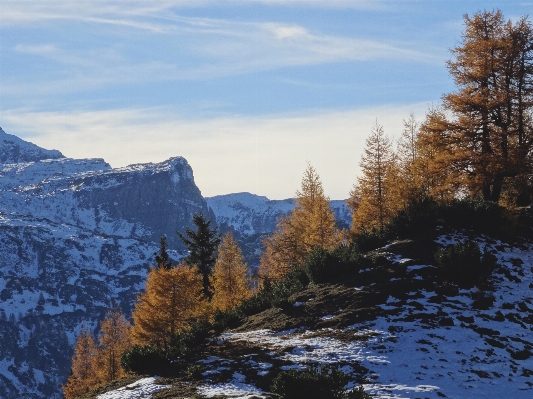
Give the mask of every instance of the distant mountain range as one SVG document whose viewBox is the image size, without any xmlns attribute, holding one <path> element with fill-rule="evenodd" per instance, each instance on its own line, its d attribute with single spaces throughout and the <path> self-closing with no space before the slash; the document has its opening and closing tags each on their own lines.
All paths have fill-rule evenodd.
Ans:
<svg viewBox="0 0 533 399">
<path fill-rule="evenodd" d="M 289 213 L 295 207 L 292 199 L 276 201 L 248 193 L 233 194 L 204 198 L 195 183 L 192 169 L 183 157 L 175 157 L 161 163 L 139 164 L 113 170 L 103 159 L 87 159 L 77 160 L 65 157 L 58 150 L 46 150 L 0 130 L 0 398 L 61 398 L 60 386 L 69 375 L 73 344 L 81 327 L 94 329 L 112 303 L 117 303 L 128 316 L 134 300 L 143 287 L 146 274 L 153 262 L 153 255 L 159 248 L 159 236 L 167 235 L 171 258 L 178 260 L 185 254 L 183 245 L 177 237 L 176 231 L 183 232 L 191 223 L 193 213 L 202 213 L 216 222 L 222 232 L 232 230 L 240 242 L 251 268 L 257 266 L 263 237 L 275 228 L 279 216 Z M 349 224 L 350 215 L 343 201 L 332 201 L 339 225 L 345 227 Z"/>
</svg>

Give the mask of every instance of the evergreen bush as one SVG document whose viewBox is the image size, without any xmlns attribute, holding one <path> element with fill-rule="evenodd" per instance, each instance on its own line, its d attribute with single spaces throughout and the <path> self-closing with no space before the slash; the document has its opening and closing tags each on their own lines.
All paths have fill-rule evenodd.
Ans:
<svg viewBox="0 0 533 399">
<path fill-rule="evenodd" d="M 388 239 L 387 229 L 381 231 L 376 228 L 372 228 L 372 230 L 368 230 L 363 227 L 358 233 L 354 235 L 352 241 L 361 251 L 366 252 L 371 250 L 376 249 L 386 244 Z"/>
<path fill-rule="evenodd" d="M 349 245 L 342 245 L 331 251 L 326 250 L 318 247 L 313 249 L 307 258 L 303 266 L 308 276 L 309 280 L 315 283 L 322 283 L 333 282 L 339 279 L 345 278 L 356 273 L 361 269 L 370 266 L 370 261 L 361 254 L 358 247 L 354 242 Z"/>
<path fill-rule="evenodd" d="M 173 336 L 170 342 L 170 345 L 167 352 L 167 357 L 173 359 L 190 354 L 195 351 L 212 335 L 211 332 L 213 328 L 212 324 L 206 320 L 190 321 L 189 328 L 178 333 Z"/>
<path fill-rule="evenodd" d="M 139 374 L 146 374 L 158 372 L 170 364 L 163 350 L 149 345 L 144 346 L 138 345 L 134 345 L 130 350 L 124 352 L 121 358 L 121 365 L 126 372 L 133 372 Z"/>
<path fill-rule="evenodd" d="M 344 388 L 349 381 L 348 375 L 339 370 L 338 367 L 322 366 L 312 366 L 303 370 L 292 369 L 280 372 L 272 382 L 271 390 L 285 399 L 363 399 L 372 398 L 361 389 L 363 388 L 348 390 Z"/>
<path fill-rule="evenodd" d="M 478 244 L 472 241 L 467 241 L 463 242 L 459 242 L 447 248 L 439 250 L 436 254 L 435 258 L 437 265 L 443 269 L 445 276 L 448 280 L 463 286 L 472 286 L 490 274 L 496 266 L 496 257 L 485 249 L 483 253 L 480 251 Z"/>
</svg>

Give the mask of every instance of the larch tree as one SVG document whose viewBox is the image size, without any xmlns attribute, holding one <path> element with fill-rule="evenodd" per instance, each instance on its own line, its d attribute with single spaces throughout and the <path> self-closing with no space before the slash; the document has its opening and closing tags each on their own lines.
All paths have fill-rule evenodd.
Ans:
<svg viewBox="0 0 533 399">
<path fill-rule="evenodd" d="M 447 133 L 448 152 L 452 155 L 449 162 L 460 169 L 465 186 L 471 195 L 482 195 L 484 199 L 498 202 L 508 182 L 519 181 L 520 177 L 531 172 L 531 154 L 533 146 L 533 127 L 531 117 L 533 109 L 533 27 L 526 17 L 514 22 L 504 20 L 501 10 L 478 12 L 471 17 L 464 15 L 465 27 L 461 44 L 452 50 L 454 58 L 446 64 L 458 90 L 443 96 L 443 105 L 446 116 L 440 123 L 432 126 L 438 131 Z"/>
<path fill-rule="evenodd" d="M 465 187 L 463 170 L 465 166 L 460 160 L 465 158 L 464 154 L 460 156 L 461 149 L 456 146 L 446 120 L 445 110 L 439 107 L 434 107 L 427 112 L 425 120 L 421 123 L 417 140 L 417 156 L 414 163 L 415 180 L 423 193 L 441 202 L 449 202 L 458 196 Z"/>
<path fill-rule="evenodd" d="M 416 169 L 419 153 L 418 140 L 420 124 L 416 119 L 412 112 L 408 119 L 403 119 L 403 130 L 397 145 L 397 160 L 398 176 L 397 187 L 398 193 L 397 195 L 402 201 L 405 208 L 409 201 L 423 196 L 423 191 L 421 181 Z"/>
<path fill-rule="evenodd" d="M 66 399 L 72 399 L 89 391 L 98 385 L 100 382 L 98 378 L 98 348 L 91 332 L 87 329 L 81 331 L 77 339 L 74 349 L 74 354 L 71 365 L 71 374 L 63 388 L 64 395 Z"/>
<path fill-rule="evenodd" d="M 244 300 L 250 297 L 252 293 L 249 283 L 247 265 L 244 261 L 241 250 L 230 231 L 222 239 L 220 246 L 219 244 L 218 254 L 213 271 L 212 280 L 212 286 L 214 290 L 213 302 L 213 306 L 223 311 L 232 309 Z"/>
<path fill-rule="evenodd" d="M 107 314 L 105 319 L 100 323 L 99 352 L 98 356 L 99 360 L 99 368 L 98 372 L 103 382 L 109 382 L 126 375 L 121 365 L 121 357 L 123 353 L 131 347 L 131 343 L 129 335 L 129 331 L 131 327 L 130 323 L 126 320 L 122 312 L 115 307 Z"/>
<path fill-rule="evenodd" d="M 212 295 L 210 283 L 210 278 L 216 259 L 216 254 L 218 246 L 220 242 L 220 237 L 217 227 L 211 228 L 211 221 L 206 219 L 202 214 L 195 214 L 193 217 L 193 223 L 196 227 L 196 232 L 187 227 L 186 234 L 177 233 L 179 237 L 187 247 L 189 251 L 189 255 L 185 259 L 185 263 L 190 266 L 196 266 L 198 271 L 202 275 L 203 288 L 203 292 L 206 298 L 211 299 Z"/>
<path fill-rule="evenodd" d="M 134 323 L 130 334 L 135 344 L 145 345 L 149 344 L 166 349 L 172 338 L 176 333 L 187 327 L 188 321 L 203 314 L 205 310 L 205 300 L 202 294 L 203 289 L 202 278 L 196 267 L 183 264 L 169 269 L 163 268 L 152 268 L 148 275 L 145 292 L 138 296 L 132 316 Z"/>
<path fill-rule="evenodd" d="M 362 174 L 358 179 L 351 192 L 348 204 L 352 211 L 352 233 L 358 233 L 361 228 L 369 229 L 376 228 L 383 231 L 386 222 L 393 216 L 400 206 L 399 199 L 395 196 L 397 184 L 397 169 L 395 155 L 392 150 L 390 139 L 385 134 L 382 126 L 376 121 L 366 142 L 366 146 L 360 162 Z"/>
<path fill-rule="evenodd" d="M 325 196 L 320 177 L 312 166 L 308 165 L 302 179 L 301 189 L 296 192 L 295 207 L 292 213 L 280 219 L 276 230 L 271 236 L 264 240 L 264 251 L 260 260 L 260 275 L 276 280 L 282 277 L 295 267 L 303 262 L 313 247 L 321 247 L 327 249 L 333 249 L 341 243 L 344 237 L 337 229 L 333 210 L 330 208 L 329 199 Z"/>
</svg>

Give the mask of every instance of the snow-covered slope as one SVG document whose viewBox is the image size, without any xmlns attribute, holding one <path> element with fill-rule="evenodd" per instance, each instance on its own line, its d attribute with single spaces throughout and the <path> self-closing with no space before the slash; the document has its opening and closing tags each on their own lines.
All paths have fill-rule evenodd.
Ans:
<svg viewBox="0 0 533 399">
<path fill-rule="evenodd" d="M 214 218 L 194 181 L 192 170 L 184 158 L 178 157 L 156 164 L 145 164 L 113 169 L 101 159 L 76 160 L 63 157 L 58 151 L 45 150 L 0 131 L 0 154 L 4 162 L 0 167 L 0 398 L 61 398 L 60 387 L 68 375 L 75 336 L 83 324 L 94 329 L 113 301 L 128 315 L 136 296 L 142 288 L 148 268 L 153 262 L 153 255 L 159 248 L 160 234 L 167 235 L 172 257 L 178 259 L 183 245 L 177 240 L 176 231 L 183 232 L 191 223 L 192 214 L 200 212 Z"/>
<path fill-rule="evenodd" d="M 243 236 L 249 236 L 254 234 L 269 233 L 275 230 L 278 218 L 291 212 L 294 207 L 294 199 L 276 200 L 270 200 L 266 197 L 244 192 L 239 193 L 215 196 L 206 198 L 207 204 L 213 211 L 216 217 L 217 225 L 224 227 L 232 227 L 235 232 Z"/>
</svg>

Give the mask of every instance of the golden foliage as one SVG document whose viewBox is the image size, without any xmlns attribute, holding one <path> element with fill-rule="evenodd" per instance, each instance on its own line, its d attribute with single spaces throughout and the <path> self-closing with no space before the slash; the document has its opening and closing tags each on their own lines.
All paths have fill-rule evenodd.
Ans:
<svg viewBox="0 0 533 399">
<path fill-rule="evenodd" d="M 123 314 L 117 309 L 113 309 L 107 315 L 100 325 L 101 329 L 99 340 L 99 355 L 98 353 L 99 365 L 98 373 L 102 382 L 109 382 L 126 375 L 121 365 L 121 355 L 132 346 L 129 336 L 129 331 L 131 327 L 130 323 L 126 320 Z"/>
<path fill-rule="evenodd" d="M 206 309 L 205 300 L 202 294 L 203 284 L 201 275 L 199 275 L 196 267 L 190 267 L 183 264 L 170 269 L 160 268 L 152 268 L 148 275 L 145 292 L 138 296 L 133 313 L 134 324 L 131 330 L 131 336 L 134 342 L 142 345 L 151 344 L 164 347 L 168 345 L 172 336 L 187 326 L 187 322 L 192 318 L 199 316 L 204 313 Z"/>
<path fill-rule="evenodd" d="M 506 185 L 529 180 L 523 177 L 531 173 L 531 152 L 533 148 L 533 125 L 530 117 L 533 106 L 533 35 L 533 27 L 526 17 L 515 22 L 505 21 L 500 10 L 478 12 L 471 17 L 465 16 L 465 28 L 461 45 L 452 49 L 455 59 L 448 62 L 447 66 L 458 88 L 456 92 L 443 95 L 443 104 L 447 117 L 439 124 L 435 126 L 437 130 L 446 131 L 448 139 L 445 143 L 454 169 L 461 173 L 460 181 L 471 195 L 481 195 L 487 200 L 498 201 Z"/>
<path fill-rule="evenodd" d="M 249 284 L 247 273 L 247 265 L 243 259 L 242 252 L 232 234 L 229 232 L 224 236 L 218 249 L 218 254 L 213 271 L 212 280 L 212 285 L 214 289 L 213 303 L 213 307 L 222 310 L 228 310 L 233 308 L 246 299 L 250 297 L 252 293 Z"/>
<path fill-rule="evenodd" d="M 325 196 L 319 176 L 312 166 L 308 165 L 302 180 L 301 188 L 296 194 L 295 207 L 292 213 L 278 221 L 277 229 L 271 236 L 264 240 L 264 251 L 260 260 L 260 277 L 267 277 L 276 280 L 282 277 L 295 267 L 303 262 L 312 248 L 316 246 L 328 249 L 332 249 L 339 245 L 344 238 L 343 234 L 337 230 L 334 214 L 329 204 L 329 199 Z"/>
<path fill-rule="evenodd" d="M 85 393 L 104 383 L 120 378 L 125 374 L 121 366 L 121 356 L 131 345 L 128 332 L 130 327 L 123 314 L 117 309 L 113 309 L 107 314 L 105 319 L 100 324 L 101 333 L 97 344 L 89 330 L 82 330 L 77 339 L 72 360 L 72 371 L 67 383 L 62 387 L 66 399 L 70 399 Z"/>
<path fill-rule="evenodd" d="M 400 195 L 398 188 L 399 169 L 392 149 L 391 142 L 385 134 L 382 126 L 376 122 L 366 142 L 366 146 L 360 164 L 362 175 L 352 189 L 348 203 L 352 210 L 352 232 L 356 233 L 363 227 L 367 229 L 376 228 L 382 230 L 385 224 L 401 206 Z"/>
<path fill-rule="evenodd" d="M 96 387 L 100 382 L 97 375 L 98 363 L 98 348 L 90 331 L 85 330 L 80 332 L 75 345 L 74 351 L 74 355 L 72 359 L 71 374 L 65 385 L 62 388 L 66 399 L 71 399 L 87 392 Z"/>
</svg>

